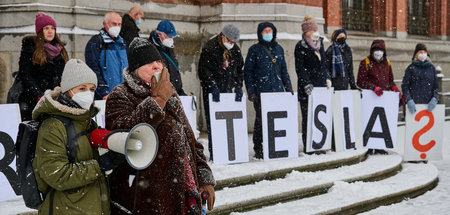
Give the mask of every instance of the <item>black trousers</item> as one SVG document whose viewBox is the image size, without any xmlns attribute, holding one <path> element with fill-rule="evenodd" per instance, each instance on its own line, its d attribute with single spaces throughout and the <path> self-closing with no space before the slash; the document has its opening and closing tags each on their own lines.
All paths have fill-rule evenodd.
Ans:
<svg viewBox="0 0 450 215">
<path fill-rule="evenodd" d="M 307 153 L 306 152 L 306 140 L 307 126 L 308 108 L 308 99 L 307 97 L 305 98 L 301 98 L 299 99 L 301 112 L 302 118 L 302 134 L 303 148 L 303 152 Z"/>
<path fill-rule="evenodd" d="M 210 93 L 209 90 L 202 87 L 202 96 L 203 100 L 204 108 L 206 119 L 207 128 L 208 140 L 208 148 L 210 155 L 210 160 L 213 160 L 212 145 L 211 129 L 210 120 L 209 101 L 209 99 L 208 94 Z"/>
<path fill-rule="evenodd" d="M 262 119 L 261 106 L 261 102 L 260 97 L 257 97 L 253 103 L 253 104 L 255 111 L 254 131 L 253 134 L 253 144 L 254 144 L 253 148 L 255 152 L 255 157 L 260 158 L 264 157 L 263 156 L 263 148 L 262 143 L 263 139 L 262 132 Z"/>
</svg>

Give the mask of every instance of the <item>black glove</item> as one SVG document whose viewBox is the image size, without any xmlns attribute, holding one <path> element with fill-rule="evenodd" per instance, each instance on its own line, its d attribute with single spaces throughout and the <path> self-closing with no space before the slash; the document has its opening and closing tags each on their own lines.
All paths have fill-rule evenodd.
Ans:
<svg viewBox="0 0 450 215">
<path fill-rule="evenodd" d="M 294 94 L 294 90 L 293 92 L 292 88 L 285 88 L 285 92 L 290 92 L 293 96 Z"/>
<path fill-rule="evenodd" d="M 187 95 L 181 87 L 180 89 L 176 90 L 179 92 L 177 92 L 179 96 L 187 96 Z"/>
<path fill-rule="evenodd" d="M 211 90 L 213 102 L 220 102 L 220 92 L 218 88 L 216 87 L 218 86 L 213 85 L 215 86 L 212 86 Z"/>
<path fill-rule="evenodd" d="M 243 91 L 241 87 L 236 87 L 235 90 L 235 101 L 240 102 L 242 101 Z"/>
<path fill-rule="evenodd" d="M 248 100 L 252 102 L 255 102 L 257 98 L 257 95 L 255 94 L 249 94 L 248 96 Z"/>
<path fill-rule="evenodd" d="M 122 154 L 109 150 L 108 152 L 100 156 L 97 160 L 98 163 L 101 170 L 102 171 L 107 171 L 115 168 L 119 165 L 125 160 L 125 156 Z"/>
</svg>

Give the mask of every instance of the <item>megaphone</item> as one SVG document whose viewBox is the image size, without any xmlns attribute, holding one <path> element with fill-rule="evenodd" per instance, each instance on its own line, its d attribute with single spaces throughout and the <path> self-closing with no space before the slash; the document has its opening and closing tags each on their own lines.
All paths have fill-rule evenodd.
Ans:
<svg viewBox="0 0 450 215">
<path fill-rule="evenodd" d="M 156 157 L 159 143 L 156 131 L 152 126 L 146 123 L 140 123 L 132 128 L 131 130 L 123 130 L 123 129 L 111 131 L 103 129 L 96 129 L 90 133 L 90 139 L 91 145 L 95 148 L 105 148 L 125 155 L 125 157 L 129 165 L 135 169 L 140 170 L 147 168 L 152 163 Z"/>
</svg>

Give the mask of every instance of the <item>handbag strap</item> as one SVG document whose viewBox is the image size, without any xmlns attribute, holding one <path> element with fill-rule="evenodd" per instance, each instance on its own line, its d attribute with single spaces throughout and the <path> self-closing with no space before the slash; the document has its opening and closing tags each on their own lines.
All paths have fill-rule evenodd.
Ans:
<svg viewBox="0 0 450 215">
<path fill-rule="evenodd" d="M 263 47 L 263 48 L 271 59 L 272 63 L 275 64 L 277 70 L 281 78 L 281 72 L 279 66 L 277 62 L 277 60 L 267 48 L 268 47 L 266 47 L 263 45 L 259 43 L 257 44 L 262 47 Z"/>
<path fill-rule="evenodd" d="M 179 68 L 178 67 L 174 62 L 168 55 L 169 54 L 167 54 L 163 51 L 161 51 L 169 60 L 172 64 L 173 66 L 174 64 L 174 66 L 179 73 Z"/>
</svg>

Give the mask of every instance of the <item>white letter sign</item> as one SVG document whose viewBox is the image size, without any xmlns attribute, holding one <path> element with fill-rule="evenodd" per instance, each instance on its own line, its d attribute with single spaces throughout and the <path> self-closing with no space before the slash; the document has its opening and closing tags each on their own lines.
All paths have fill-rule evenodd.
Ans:
<svg viewBox="0 0 450 215">
<path fill-rule="evenodd" d="M 332 115 L 332 111 L 333 111 L 331 107 L 332 101 L 333 88 L 328 89 L 323 87 L 317 87 L 313 89 L 312 93 L 309 97 L 308 107 L 307 136 L 306 152 L 310 152 L 327 150 L 331 149 Z"/>
</svg>

